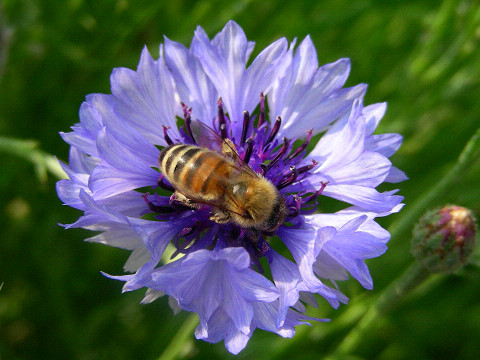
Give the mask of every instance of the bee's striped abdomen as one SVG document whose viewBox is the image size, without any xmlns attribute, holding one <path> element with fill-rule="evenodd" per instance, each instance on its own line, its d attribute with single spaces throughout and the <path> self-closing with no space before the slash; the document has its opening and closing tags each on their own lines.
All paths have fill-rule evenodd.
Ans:
<svg viewBox="0 0 480 360">
<path fill-rule="evenodd" d="M 223 156 L 211 150 L 191 145 L 178 144 L 165 147 L 160 154 L 159 159 L 159 163 L 161 171 L 174 188 L 187 197 L 207 201 L 221 201 L 224 195 L 225 188 L 219 182 L 229 177 L 231 168 Z"/>
<path fill-rule="evenodd" d="M 159 159 L 159 166 L 163 174 L 168 177 L 172 169 L 172 164 L 176 158 L 178 154 L 188 147 L 188 145 L 171 145 L 166 147 L 160 152 Z"/>
</svg>

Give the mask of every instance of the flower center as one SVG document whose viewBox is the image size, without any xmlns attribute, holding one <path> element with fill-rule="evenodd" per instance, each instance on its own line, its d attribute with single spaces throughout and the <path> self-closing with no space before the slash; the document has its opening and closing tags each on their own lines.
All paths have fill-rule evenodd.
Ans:
<svg viewBox="0 0 480 360">
<path fill-rule="evenodd" d="M 277 139 L 282 121 L 278 116 L 272 126 L 265 119 L 265 98 L 261 93 L 259 114 L 252 116 L 244 110 L 241 136 L 237 139 L 232 136 L 232 123 L 223 108 L 222 98 L 218 99 L 218 117 L 212 125 L 213 130 L 224 142 L 232 145 L 239 158 L 255 172 L 265 178 L 275 187 L 285 203 L 286 208 L 285 223 L 296 225 L 296 216 L 315 212 L 317 208 L 316 200 L 328 183 L 321 183 L 319 189 L 315 189 L 306 179 L 310 176 L 310 171 L 319 164 L 313 159 L 310 164 L 305 164 L 303 159 L 312 136 L 313 130 L 306 131 L 306 138 L 300 146 L 293 148 L 295 139 Z M 247 225 L 243 226 L 231 221 L 221 222 L 222 210 L 199 204 L 191 207 L 186 200 L 178 201 L 174 187 L 162 175 L 158 181 L 158 187 L 173 193 L 167 201 L 165 197 L 147 193 L 143 195 L 146 203 L 157 219 L 163 221 L 189 217 L 191 225 L 184 227 L 175 237 L 172 242 L 177 250 L 174 255 L 181 253 L 185 254 L 195 249 L 221 247 L 243 247 L 250 253 L 253 263 L 261 270 L 258 258 L 264 256 L 269 247 L 264 237 L 273 236 L 276 231 L 263 230 Z M 163 127 L 165 141 L 170 147 L 176 144 L 199 145 L 192 129 L 191 109 L 182 103 L 184 115 L 184 124 L 180 129 L 181 139 L 172 140 L 168 133 L 168 127 Z M 212 222 L 212 212 L 221 217 Z M 253 125 L 258 115 L 258 119 L 256 126 Z M 269 200 L 267 195 L 264 200 Z"/>
</svg>

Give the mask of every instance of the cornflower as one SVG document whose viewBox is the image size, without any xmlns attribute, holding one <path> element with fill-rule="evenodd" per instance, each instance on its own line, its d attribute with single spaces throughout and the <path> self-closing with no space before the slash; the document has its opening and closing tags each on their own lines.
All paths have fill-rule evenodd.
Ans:
<svg viewBox="0 0 480 360">
<path fill-rule="evenodd" d="M 393 191 L 379 192 L 375 188 L 384 182 L 396 183 L 406 179 L 405 174 L 393 166 L 388 158 L 399 148 L 403 138 L 397 134 L 373 134 L 386 109 L 386 103 L 363 106 L 366 84 L 343 88 L 350 69 L 350 61 L 345 59 L 319 67 L 314 46 L 308 35 L 298 46 L 282 38 L 267 47 L 247 66 L 254 44 L 248 41 L 239 25 L 231 21 L 211 40 L 199 26 L 189 48 L 166 38 L 157 61 L 144 48 L 137 71 L 123 68 L 114 69 L 111 76 L 111 94 L 90 94 L 80 108 L 80 122 L 61 135 L 70 146 L 69 164 L 62 164 L 70 179 L 58 181 L 57 192 L 63 203 L 83 211 L 83 216 L 65 228 L 83 228 L 101 233 L 86 240 L 129 250 L 131 254 L 124 266 L 127 275 L 107 276 L 124 282 L 124 291 L 146 288 L 145 304 L 167 294 L 173 308 L 197 313 L 200 321 L 194 336 L 213 343 L 223 340 L 227 349 L 235 354 L 244 348 L 257 327 L 283 336 L 293 338 L 296 326 L 317 319 L 306 315 L 306 304 L 316 306 L 322 297 L 335 308 L 349 300 L 338 288 L 337 282 L 352 276 L 365 288 L 373 289 L 372 279 L 364 260 L 384 254 L 390 235 L 374 219 L 400 211 L 402 198 Z M 231 144 L 243 163 L 275 186 L 284 202 L 284 219 L 272 230 L 245 228 L 232 221 L 218 222 L 211 216 L 217 206 L 208 202 L 191 207 L 177 200 L 178 192 L 159 171 L 159 157 L 162 148 L 175 144 L 199 145 L 203 142 L 191 130 L 195 121 L 207 125 L 220 139 Z M 321 203 L 326 196 L 347 208 L 330 214 Z"/>
</svg>

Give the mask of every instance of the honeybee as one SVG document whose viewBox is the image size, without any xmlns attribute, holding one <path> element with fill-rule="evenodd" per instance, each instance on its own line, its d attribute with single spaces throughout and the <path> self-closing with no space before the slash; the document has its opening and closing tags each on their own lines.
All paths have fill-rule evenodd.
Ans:
<svg viewBox="0 0 480 360">
<path fill-rule="evenodd" d="M 200 146 L 177 144 L 166 146 L 159 155 L 159 167 L 163 175 L 171 184 L 175 190 L 175 200 L 191 208 L 199 208 L 202 204 L 212 206 L 210 219 L 220 224 L 231 222 L 245 228 L 250 228 L 270 233 L 276 230 L 284 221 L 286 214 L 285 200 L 271 182 L 251 169 L 238 154 L 232 141 L 228 138 L 223 139 L 212 129 L 200 122 L 192 122 L 192 129 L 196 141 Z"/>
</svg>

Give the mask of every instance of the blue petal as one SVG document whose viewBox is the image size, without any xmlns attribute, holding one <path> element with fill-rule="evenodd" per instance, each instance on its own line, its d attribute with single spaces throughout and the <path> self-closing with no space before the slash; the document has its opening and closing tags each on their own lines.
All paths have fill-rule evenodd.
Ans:
<svg viewBox="0 0 480 360">
<path fill-rule="evenodd" d="M 227 248 L 213 251 L 201 250 L 193 252 L 181 259 L 161 267 L 152 274 L 153 283 L 149 286 L 162 291 L 178 299 L 181 307 L 187 310 L 198 312 L 202 323 L 207 324 L 215 310 L 221 307 L 232 321 L 236 329 L 246 334 L 250 333 L 253 314 L 251 302 L 265 301 L 270 302 L 278 298 L 278 293 L 273 285 L 264 277 L 248 268 L 250 263 L 248 253 L 242 248 Z M 201 326 L 203 337 L 206 330 L 205 326 Z"/>
<path fill-rule="evenodd" d="M 340 294 L 324 285 L 315 275 L 313 271 L 313 265 L 323 244 L 329 240 L 335 233 L 335 229 L 326 227 L 319 231 L 313 229 L 299 229 L 289 228 L 282 226 L 279 229 L 277 234 L 290 251 L 298 266 L 298 268 L 304 282 L 310 291 L 318 293 L 324 297 L 333 307 L 338 307 Z"/>
<path fill-rule="evenodd" d="M 329 169 L 321 170 L 317 174 L 321 177 L 329 179 L 331 184 L 349 184 L 374 188 L 381 184 L 387 177 L 391 170 L 391 162 L 384 156 L 377 153 L 368 151 L 361 154 L 353 161 L 348 164 L 343 164 L 343 166 L 334 166 Z M 315 177 L 314 175 L 310 181 L 315 181 Z"/>
<path fill-rule="evenodd" d="M 395 167 L 391 167 L 390 171 L 388 175 L 385 180 L 385 182 L 396 183 L 398 183 L 409 179 L 406 174 L 402 171 Z"/>
<path fill-rule="evenodd" d="M 99 162 L 99 159 L 93 156 L 90 156 L 84 153 L 77 148 L 72 146 L 69 152 L 69 165 L 72 170 L 72 173 L 69 173 L 64 169 L 72 180 L 75 175 L 73 175 L 73 172 L 77 173 L 79 176 L 83 176 L 87 175 L 87 177 Z"/>
<path fill-rule="evenodd" d="M 176 104 L 173 80 L 162 59 L 154 61 L 146 48 L 144 48 L 137 71 L 123 68 L 114 69 L 111 76 L 111 90 L 115 98 L 114 110 L 116 114 L 123 122 L 128 123 L 154 144 L 166 145 L 163 135 L 162 125 L 169 126 L 174 137 L 179 137 L 175 119 L 175 108 Z"/>
<path fill-rule="evenodd" d="M 330 168 L 335 169 L 354 161 L 364 152 L 365 128 L 365 118 L 358 116 L 361 109 L 361 103 L 356 100 L 351 109 L 347 122 L 338 122 L 334 124 L 320 140 L 319 142 L 309 155 L 309 157 L 317 160 L 324 159 L 319 167 L 315 169 L 315 173 L 327 174 Z"/>
<path fill-rule="evenodd" d="M 211 120 L 217 115 L 217 101 L 219 96 L 216 91 L 212 83 L 205 73 L 200 63 L 193 54 L 193 50 L 186 49 L 182 44 L 172 41 L 165 37 L 165 60 L 166 64 L 171 71 L 181 100 L 183 102 L 192 108 L 192 119 L 199 119 L 205 123 L 210 124 Z M 191 48 L 195 50 L 198 40 L 194 38 Z"/>
<path fill-rule="evenodd" d="M 259 101 L 261 92 L 265 93 L 270 89 L 271 83 L 277 72 L 277 67 L 285 53 L 287 44 L 285 39 L 281 39 L 272 44 L 261 52 L 248 69 L 246 69 L 247 56 L 250 50 L 246 37 L 242 29 L 235 23 L 231 21 L 225 27 L 214 39 L 210 42 L 203 29 L 197 28 L 195 35 L 198 45 L 193 49 L 207 74 L 216 88 L 234 125 L 234 136 L 238 138 L 240 134 L 243 118 L 243 111 L 253 112 Z"/>
<path fill-rule="evenodd" d="M 282 64 L 283 72 L 274 83 L 272 95 L 269 99 L 270 111 L 270 117 L 282 116 L 282 127 L 279 134 L 290 138 L 303 137 L 303 130 L 313 128 L 315 133 L 322 131 L 331 123 L 349 111 L 355 99 L 363 97 L 366 89 L 366 85 L 360 85 L 350 88 L 341 88 L 347 78 L 350 67 L 349 59 L 341 59 L 335 63 L 329 64 L 317 69 L 316 54 L 308 36 L 300 45 L 293 57 L 291 48 Z"/>
<path fill-rule="evenodd" d="M 249 301 L 257 301 L 270 302 L 276 300 L 279 296 L 277 291 L 271 282 L 264 276 L 250 269 L 245 269 L 247 270 L 242 271 L 241 276 L 235 277 L 235 286 L 241 290 L 242 297 Z"/>
<path fill-rule="evenodd" d="M 99 112 L 92 106 L 84 101 L 80 108 L 79 114 L 81 123 L 71 128 L 75 131 L 68 133 L 59 133 L 66 142 L 87 154 L 98 157 L 98 154 L 96 146 L 96 138 L 103 126 L 102 118 Z"/>
<path fill-rule="evenodd" d="M 95 198 L 109 197 L 127 191 L 154 184 L 159 177 L 159 173 L 151 168 L 156 165 L 156 161 L 159 151 L 153 145 L 144 143 L 136 140 L 133 135 L 128 144 L 120 141 L 115 135 L 119 133 L 113 133 L 104 127 L 97 140 L 99 152 L 103 160 L 94 170 L 89 180 L 89 186 L 93 191 Z"/>
<path fill-rule="evenodd" d="M 299 298 L 299 292 L 306 289 L 305 285 L 302 284 L 302 279 L 297 267 L 294 263 L 288 260 L 271 249 L 267 254 L 273 279 L 280 293 L 278 315 L 275 323 L 277 328 L 280 328 L 284 324 L 288 308 L 296 304 Z"/>
<path fill-rule="evenodd" d="M 386 103 L 376 103 L 378 104 L 373 104 L 365 107 L 362 112 L 366 119 L 366 134 L 371 135 L 374 131 L 383 117 L 386 111 L 387 105 Z"/>
<path fill-rule="evenodd" d="M 151 252 L 153 258 L 160 259 L 168 244 L 178 232 L 191 223 L 191 221 L 183 219 L 179 219 L 166 222 L 154 221 L 128 217 L 127 219 L 130 226 L 142 239 L 145 245 Z"/>
<path fill-rule="evenodd" d="M 202 328 L 202 323 L 197 328 L 195 334 L 197 338 L 213 343 L 219 342 L 224 338 L 227 350 L 234 354 L 238 354 L 246 345 L 252 333 L 247 334 L 241 332 L 236 329 L 232 321 L 222 309 L 218 309 L 211 318 L 208 324 L 208 331 L 206 327 Z"/>
<path fill-rule="evenodd" d="M 366 211 L 381 212 L 387 212 L 391 210 L 403 200 L 403 196 L 393 195 L 389 192 L 380 193 L 376 190 L 368 187 L 353 185 L 334 185 L 328 184 L 322 194 L 357 206 L 362 208 Z"/>
<path fill-rule="evenodd" d="M 339 270 L 335 263 L 339 265 L 346 270 L 366 288 L 371 289 L 373 285 L 372 280 L 364 261 L 366 259 L 379 256 L 387 250 L 385 243 L 389 238 L 388 232 L 383 231 L 373 220 L 376 214 L 364 213 L 353 209 L 337 213 L 338 217 L 334 219 L 334 214 L 321 214 L 311 216 L 311 220 L 319 226 L 325 223 L 334 225 L 338 230 L 330 240 L 324 244 L 315 264 L 314 268 L 317 275 L 334 280 L 345 280 L 345 274 Z"/>
<path fill-rule="evenodd" d="M 236 284 L 232 280 L 236 277 L 234 272 L 227 270 L 228 271 L 225 275 L 223 284 L 224 296 L 224 300 L 223 309 L 233 321 L 237 329 L 245 334 L 250 334 L 250 325 L 253 315 L 253 310 L 251 305 L 244 299 L 242 295 L 237 289 Z"/>
<path fill-rule="evenodd" d="M 403 139 L 401 135 L 397 134 L 383 134 L 379 135 L 373 135 L 367 138 L 365 145 L 366 149 L 371 151 L 375 151 L 387 157 L 392 156 L 398 149 L 402 143 Z"/>
</svg>

